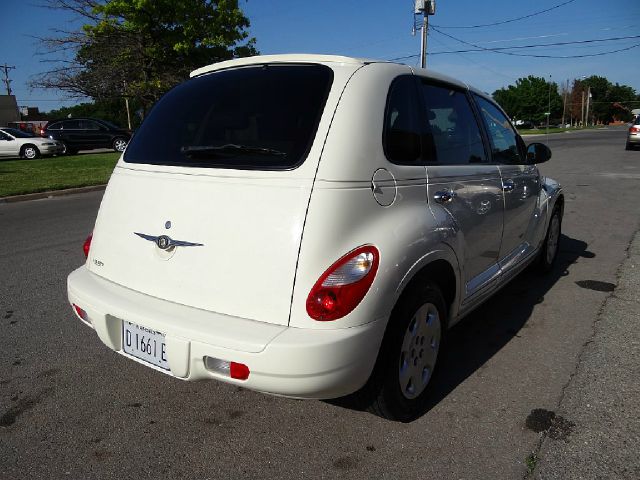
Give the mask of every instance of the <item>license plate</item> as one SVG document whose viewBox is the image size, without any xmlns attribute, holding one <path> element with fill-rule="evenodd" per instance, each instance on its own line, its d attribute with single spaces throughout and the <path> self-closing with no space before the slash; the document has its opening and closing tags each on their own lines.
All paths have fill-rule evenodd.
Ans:
<svg viewBox="0 0 640 480">
<path fill-rule="evenodd" d="M 122 337 L 123 351 L 127 354 L 166 370 L 169 370 L 166 353 L 165 334 L 126 321 L 122 321 Z"/>
</svg>

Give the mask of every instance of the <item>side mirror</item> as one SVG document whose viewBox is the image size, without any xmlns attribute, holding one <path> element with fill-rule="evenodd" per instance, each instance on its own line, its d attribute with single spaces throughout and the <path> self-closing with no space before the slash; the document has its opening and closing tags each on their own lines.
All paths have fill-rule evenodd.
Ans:
<svg viewBox="0 0 640 480">
<path fill-rule="evenodd" d="M 551 159 L 552 153 L 550 149 L 545 144 L 535 142 L 528 145 L 527 150 L 527 164 L 537 164 L 546 162 Z"/>
</svg>

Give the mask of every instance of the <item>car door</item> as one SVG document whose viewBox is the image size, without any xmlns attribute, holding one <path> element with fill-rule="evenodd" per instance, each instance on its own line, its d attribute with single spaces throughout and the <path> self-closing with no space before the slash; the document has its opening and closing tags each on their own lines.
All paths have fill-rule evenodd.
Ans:
<svg viewBox="0 0 640 480">
<path fill-rule="evenodd" d="M 108 130 L 97 122 L 90 120 L 80 120 L 80 127 L 83 132 L 84 144 L 93 148 L 101 148 L 110 147 L 109 136 Z"/>
<path fill-rule="evenodd" d="M 519 266 L 534 253 L 536 246 L 533 241 L 534 229 L 537 223 L 534 214 L 541 186 L 539 171 L 535 165 L 526 165 L 526 146 L 513 127 L 509 119 L 497 105 L 485 98 L 474 95 L 490 141 L 493 161 L 500 166 L 502 181 L 502 188 L 504 192 L 504 222 L 499 263 L 506 276 L 517 273 Z"/>
<path fill-rule="evenodd" d="M 63 121 L 61 131 L 61 137 L 63 141 L 73 148 L 84 148 L 86 144 L 84 140 L 83 133 L 80 127 L 80 121 L 73 119 Z"/>
<path fill-rule="evenodd" d="M 421 79 L 420 84 L 427 126 L 426 147 L 431 153 L 431 160 L 427 166 L 427 185 L 429 202 L 434 214 L 441 224 L 452 246 L 458 255 L 464 287 L 462 307 L 468 306 L 490 294 L 499 274 L 498 260 L 503 226 L 503 194 L 499 167 L 490 161 L 481 130 L 467 91 L 461 87 Z"/>
</svg>

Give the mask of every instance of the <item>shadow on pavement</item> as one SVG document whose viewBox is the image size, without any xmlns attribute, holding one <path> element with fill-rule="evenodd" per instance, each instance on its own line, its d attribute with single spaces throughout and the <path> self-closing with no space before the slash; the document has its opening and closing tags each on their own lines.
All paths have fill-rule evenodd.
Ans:
<svg viewBox="0 0 640 480">
<path fill-rule="evenodd" d="M 555 266 L 550 272 L 543 274 L 527 269 L 504 287 L 496 294 L 448 332 L 447 347 L 443 351 L 431 385 L 430 397 L 423 414 L 435 406 L 468 377 L 476 371 L 500 350 L 525 327 L 535 305 L 543 302 L 545 295 L 561 277 L 568 275 L 568 269 L 579 258 L 594 258 L 595 254 L 587 250 L 588 245 L 583 241 L 571 238 L 563 234 L 561 238 L 560 249 Z M 344 408 L 357 409 L 347 398 L 330 401 Z"/>
</svg>

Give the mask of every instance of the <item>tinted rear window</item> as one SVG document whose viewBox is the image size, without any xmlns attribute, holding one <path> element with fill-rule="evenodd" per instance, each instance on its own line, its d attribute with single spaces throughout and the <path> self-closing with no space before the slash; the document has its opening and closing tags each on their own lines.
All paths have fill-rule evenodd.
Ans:
<svg viewBox="0 0 640 480">
<path fill-rule="evenodd" d="M 294 168 L 303 162 L 311 146 L 333 79 L 331 68 L 319 65 L 261 65 L 218 72 L 191 79 L 168 92 L 152 110 L 128 146 L 123 161 L 130 163 L 200 167 L 277 170 Z"/>
</svg>

